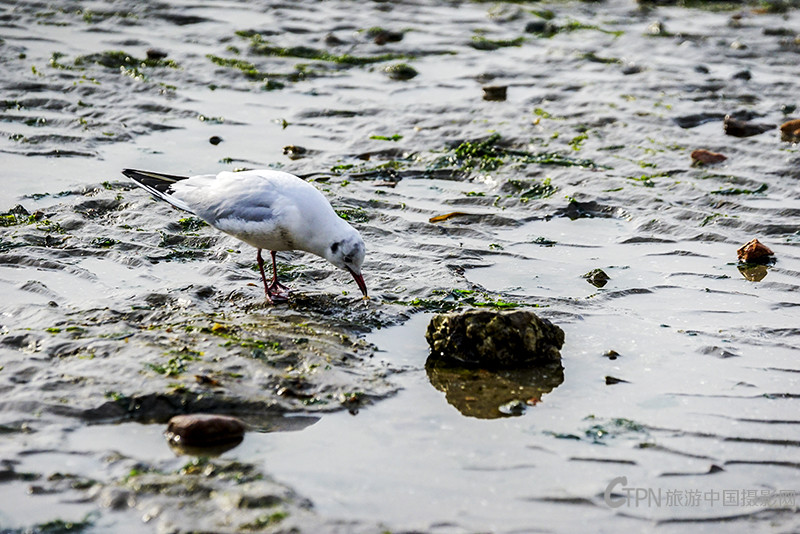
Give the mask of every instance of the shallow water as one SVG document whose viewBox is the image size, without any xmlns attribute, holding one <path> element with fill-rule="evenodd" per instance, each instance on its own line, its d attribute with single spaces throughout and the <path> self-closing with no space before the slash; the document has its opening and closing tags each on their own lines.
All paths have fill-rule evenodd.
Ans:
<svg viewBox="0 0 800 534">
<path fill-rule="evenodd" d="M 424 2 L 234 2 L 159 4 L 121 1 L 0 4 L 3 107 L 0 111 L 1 212 L 19 204 L 39 217 L 0 228 L 0 452 L 0 531 L 23 529 L 55 520 L 82 521 L 86 532 L 141 532 L 144 517 L 152 531 L 191 531 L 191 514 L 221 529 L 238 509 L 223 498 L 182 501 L 136 489 L 132 506 L 112 507 L 107 500 L 155 473 L 178 473 L 187 460 L 168 449 L 159 422 L 180 411 L 218 409 L 243 415 L 257 430 L 220 459 L 256 465 L 274 485 L 289 516 L 268 527 L 295 526 L 302 531 L 573 532 L 591 521 L 598 531 L 797 531 L 796 499 L 753 502 L 751 497 L 798 490 L 800 203 L 797 145 L 781 141 L 777 128 L 746 139 L 724 135 L 723 115 L 774 125 L 797 116 L 798 9 L 777 13 L 741 6 L 733 11 L 643 6 L 629 2 L 531 4 Z M 206 227 L 184 229 L 180 214 L 124 183 L 118 169 L 129 167 L 183 174 L 268 166 L 308 176 L 361 231 L 369 251 L 364 273 L 374 300 L 356 305 L 354 284 L 321 260 L 300 254 L 281 255 L 281 267 L 298 296 L 289 307 L 265 308 L 251 249 Z M 527 305 L 564 328 L 563 383 L 546 384 L 522 416 L 481 419 L 434 387 L 425 369 L 427 312 L 477 303 Z M 756 236 L 773 250 L 778 261 L 766 267 L 739 269 L 735 249 Z M 656 491 L 699 501 L 607 505 L 603 492 L 620 475 L 612 499 Z M 688 154 L 700 147 L 726 154 L 724 163 L 693 167 Z M 550 9 L 560 30 L 550 37 L 524 31 L 543 18 Z M 471 160 L 458 151 L 498 133 L 485 158 Z M 407 81 L 391 80 L 382 69 L 404 61 L 419 73 Z M 378 44 L 367 30 L 379 26 L 404 33 L 401 41 Z M 175 64 L 114 60 L 145 57 L 148 48 L 162 49 Z M 508 86 L 506 101 L 482 100 L 485 85 Z M 581 276 L 599 267 L 611 278 L 602 288 Z M 195 383 L 194 374 L 217 377 L 224 385 L 213 391 Z M 181 369 L 173 377 L 154 373 L 169 359 Z M 236 488 L 214 479 L 216 495 L 235 495 Z M 283 49 L 280 56 L 258 53 L 266 41 Z M 307 149 L 298 160 L 283 152 L 287 144 Z M 319 370 L 327 355 L 335 355 L 331 374 Z M 454 212 L 462 213 L 435 224 L 428 219 Z M 250 63 L 248 73 L 233 66 L 233 59 Z M 309 47 L 330 55 L 309 59 Z"/>
</svg>

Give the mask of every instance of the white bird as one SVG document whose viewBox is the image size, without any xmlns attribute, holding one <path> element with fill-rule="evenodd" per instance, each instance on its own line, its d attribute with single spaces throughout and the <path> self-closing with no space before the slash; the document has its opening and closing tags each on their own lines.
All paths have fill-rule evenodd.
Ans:
<svg viewBox="0 0 800 534">
<path fill-rule="evenodd" d="M 350 272 L 366 299 L 367 290 L 361 271 L 365 255 L 365 245 L 359 233 L 335 212 L 328 201 L 315 187 L 298 177 L 288 173 L 274 170 L 255 170 L 183 177 L 147 171 L 125 169 L 121 172 L 156 197 L 195 215 L 217 229 L 235 237 L 257 249 L 257 259 L 265 289 L 267 300 L 271 303 L 288 300 L 289 288 L 279 283 L 275 258 L 277 251 L 296 250 L 307 251 L 325 259 L 335 266 Z M 264 261 L 261 255 L 262 249 L 270 250 L 272 256 L 273 276 L 269 286 L 264 270 Z"/>
</svg>

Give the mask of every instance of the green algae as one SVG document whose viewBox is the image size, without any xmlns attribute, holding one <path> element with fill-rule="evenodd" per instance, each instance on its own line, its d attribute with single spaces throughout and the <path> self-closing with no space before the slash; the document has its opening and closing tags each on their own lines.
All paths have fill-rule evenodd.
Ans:
<svg viewBox="0 0 800 534">
<path fill-rule="evenodd" d="M 482 36 L 474 36 L 469 44 L 469 45 L 477 50 L 490 51 L 506 47 L 519 47 L 526 41 L 525 37 L 519 37 L 514 39 L 504 40 L 495 40 L 486 38 Z"/>
<path fill-rule="evenodd" d="M 349 222 L 363 223 L 368 221 L 369 217 L 367 213 L 363 208 L 358 207 L 356 208 L 341 209 L 335 210 L 338 216 Z"/>
<path fill-rule="evenodd" d="M 508 162 L 514 162 L 525 165 L 529 164 L 550 165 L 569 167 L 600 168 L 609 168 L 599 165 L 592 160 L 575 158 L 554 152 L 533 153 L 528 151 L 510 148 L 503 146 L 502 137 L 499 133 L 493 133 L 487 138 L 476 140 L 463 141 L 453 149 L 451 153 L 436 160 L 432 167 L 436 168 L 456 167 L 465 172 L 476 170 L 482 172 L 489 172 L 497 169 Z"/>
<path fill-rule="evenodd" d="M 754 190 L 741 188 L 729 188 L 712 191 L 711 194 L 721 195 L 725 196 L 740 195 L 745 195 L 762 194 L 766 192 L 768 188 L 768 184 L 764 183 Z"/>
<path fill-rule="evenodd" d="M 416 298 L 407 301 L 397 300 L 392 303 L 426 311 L 433 311 L 442 312 L 449 311 L 466 306 L 470 306 L 482 308 L 507 309 L 519 307 L 538 307 L 538 304 L 511 301 L 493 297 L 486 292 L 453 288 L 448 290 L 438 289 L 432 290 L 429 298 Z"/>
</svg>

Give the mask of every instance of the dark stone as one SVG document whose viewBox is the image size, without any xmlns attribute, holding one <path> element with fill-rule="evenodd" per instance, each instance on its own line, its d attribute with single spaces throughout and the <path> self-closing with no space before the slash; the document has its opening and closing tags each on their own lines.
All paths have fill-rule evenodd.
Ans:
<svg viewBox="0 0 800 534">
<path fill-rule="evenodd" d="M 548 37 L 555 35 L 559 29 L 557 25 L 549 21 L 541 20 L 534 20 L 527 23 L 524 32 L 538 34 Z"/>
<path fill-rule="evenodd" d="M 511 368 L 560 362 L 560 350 L 564 341 L 564 333 L 559 327 L 529 311 L 519 310 L 492 311 L 488 310 L 469 310 L 469 311 L 435 315 L 428 326 L 426 338 L 431 348 L 431 358 L 444 359 L 490 368 Z"/>
<path fill-rule="evenodd" d="M 507 86 L 483 86 L 483 99 L 489 101 L 505 101 L 507 97 Z"/>
<path fill-rule="evenodd" d="M 732 76 L 732 79 L 739 79 L 747 81 L 751 79 L 752 75 L 750 71 L 748 70 L 743 70 L 736 73 Z"/>
<path fill-rule="evenodd" d="M 604 287 L 608 282 L 610 278 L 603 270 L 598 268 L 591 271 L 583 275 L 583 276 L 589 283 L 598 288 Z"/>
<path fill-rule="evenodd" d="M 168 55 L 168 53 L 162 50 L 151 48 L 146 51 L 147 58 L 151 60 L 161 60 L 165 59 Z"/>
<path fill-rule="evenodd" d="M 625 380 L 611 376 L 607 376 L 606 375 L 605 380 L 606 385 L 612 385 L 622 383 L 630 383 L 626 380 Z"/>
<path fill-rule="evenodd" d="M 222 138 L 218 136 L 212 136 L 209 140 L 209 141 L 211 144 L 216 146 L 222 142 Z"/>
<path fill-rule="evenodd" d="M 244 422 L 237 418 L 229 416 L 209 414 L 186 414 L 172 417 L 168 423 L 166 435 L 169 441 L 176 445 L 192 447 L 210 447 L 242 441 L 246 427 Z"/>
<path fill-rule="evenodd" d="M 748 122 L 735 119 L 729 115 L 726 115 L 724 119 L 724 130 L 727 135 L 739 137 L 748 137 L 760 134 L 770 130 L 775 127 L 772 125 Z"/>
<path fill-rule="evenodd" d="M 679 126 L 686 129 L 693 128 L 708 122 L 722 119 L 726 116 L 721 113 L 698 113 L 674 118 L 673 121 Z"/>
</svg>

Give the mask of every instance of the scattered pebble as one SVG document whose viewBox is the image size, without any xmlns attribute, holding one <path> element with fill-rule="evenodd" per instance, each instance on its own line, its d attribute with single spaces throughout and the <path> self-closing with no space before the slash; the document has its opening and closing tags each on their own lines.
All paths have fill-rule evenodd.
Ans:
<svg viewBox="0 0 800 534">
<path fill-rule="evenodd" d="M 753 239 L 737 250 L 737 253 L 739 261 L 747 263 L 765 263 L 769 261 L 774 254 L 774 252 L 766 246 L 759 242 L 758 239 Z"/>
<path fill-rule="evenodd" d="M 153 60 L 160 60 L 165 59 L 168 55 L 168 53 L 162 50 L 151 48 L 146 51 L 146 55 L 148 59 Z"/>
<path fill-rule="evenodd" d="M 763 133 L 772 129 L 772 125 L 763 124 L 748 122 L 741 120 L 734 119 L 730 115 L 726 115 L 724 119 L 724 130 L 727 135 L 739 137 L 749 137 Z"/>
<path fill-rule="evenodd" d="M 489 101 L 505 101 L 507 98 L 507 86 L 483 86 L 483 99 Z"/>
<path fill-rule="evenodd" d="M 603 270 L 598 268 L 588 272 L 582 276 L 584 278 L 591 284 L 598 288 L 604 287 L 608 282 L 610 278 Z"/>
<path fill-rule="evenodd" d="M 210 137 L 209 141 L 211 144 L 216 146 L 222 142 L 222 138 L 218 136 L 214 136 Z"/>
<path fill-rule="evenodd" d="M 691 158 L 694 163 L 709 164 L 718 163 L 726 160 L 728 158 L 726 156 L 720 153 L 716 153 L 708 150 L 703 149 L 694 150 L 691 154 Z"/>
<path fill-rule="evenodd" d="M 606 375 L 605 380 L 606 385 L 612 385 L 620 383 L 630 383 L 629 381 L 618 378 L 611 376 L 607 376 Z"/>
<path fill-rule="evenodd" d="M 292 160 L 300 159 L 306 155 L 308 151 L 305 147 L 292 145 L 288 145 L 283 147 L 283 154 L 288 156 Z"/>
<path fill-rule="evenodd" d="M 168 441 L 176 445 L 192 447 L 211 447 L 223 444 L 242 441 L 246 427 L 240 419 L 230 416 L 207 414 L 186 414 L 172 417 L 168 424 L 166 434 Z"/>
<path fill-rule="evenodd" d="M 780 127 L 782 139 L 786 141 L 796 142 L 800 141 L 800 119 L 794 119 L 796 120 L 791 120 L 782 124 Z"/>
<path fill-rule="evenodd" d="M 614 350 L 609 350 L 602 355 L 610 360 L 615 360 L 620 356 L 618 352 Z"/>
<path fill-rule="evenodd" d="M 401 81 L 409 80 L 417 76 L 418 72 L 412 67 L 404 63 L 390 65 L 384 68 L 384 72 L 390 79 Z"/>
</svg>

